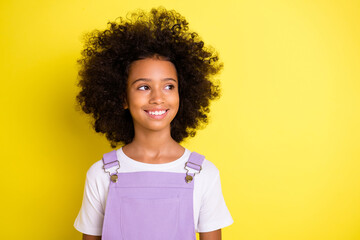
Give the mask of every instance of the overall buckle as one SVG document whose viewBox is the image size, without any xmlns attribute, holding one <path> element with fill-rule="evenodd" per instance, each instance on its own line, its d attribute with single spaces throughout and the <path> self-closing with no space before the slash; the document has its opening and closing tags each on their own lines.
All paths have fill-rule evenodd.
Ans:
<svg viewBox="0 0 360 240">
<path fill-rule="evenodd" d="M 114 160 L 116 161 L 110 162 L 108 163 L 103 165 L 103 168 L 105 172 L 109 173 L 111 181 L 115 183 L 116 183 L 118 179 L 117 172 L 118 174 L 118 170 L 120 167 L 120 162 L 118 160 Z M 116 166 L 116 164 L 113 164 L 117 162 L 117 169 L 116 167 L 115 171 L 111 171 L 109 170 Z M 107 169 L 105 166 L 105 165 L 110 165 Z"/>
<path fill-rule="evenodd" d="M 190 183 L 193 179 L 195 175 L 196 174 L 200 173 L 202 169 L 202 166 L 189 161 L 185 163 L 185 167 L 184 168 L 186 171 L 186 175 L 185 179 L 186 183 Z M 190 175 L 189 172 L 190 169 L 195 170 L 197 170 L 197 172 L 194 172 L 193 175 Z M 190 166 L 188 166 L 188 164 L 191 165 L 195 165 L 194 168 Z M 199 169 L 196 169 L 197 168 Z"/>
</svg>

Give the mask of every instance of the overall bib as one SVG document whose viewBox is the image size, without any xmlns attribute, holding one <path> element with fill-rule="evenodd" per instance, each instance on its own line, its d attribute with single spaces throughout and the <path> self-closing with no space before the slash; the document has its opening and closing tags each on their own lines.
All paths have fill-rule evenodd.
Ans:
<svg viewBox="0 0 360 240">
<path fill-rule="evenodd" d="M 196 236 L 194 224 L 193 205 L 194 175 L 200 172 L 204 157 L 196 152 L 192 152 L 184 167 L 187 171 L 180 173 L 152 171 L 117 173 L 111 173 L 107 170 L 116 166 L 120 167 L 120 163 L 116 154 L 116 149 L 103 155 L 104 170 L 110 173 L 110 182 L 106 205 L 102 233 L 102 240 L 196 240 Z"/>
</svg>

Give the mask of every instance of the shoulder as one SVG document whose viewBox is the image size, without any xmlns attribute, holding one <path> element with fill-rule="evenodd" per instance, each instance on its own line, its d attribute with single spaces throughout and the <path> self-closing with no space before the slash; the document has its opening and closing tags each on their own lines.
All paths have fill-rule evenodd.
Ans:
<svg viewBox="0 0 360 240">
<path fill-rule="evenodd" d="M 191 160 L 191 155 L 195 153 L 195 157 L 197 158 L 197 155 L 200 155 L 205 158 L 204 159 L 201 166 L 201 170 L 199 174 L 198 173 L 199 177 L 201 175 L 206 177 L 209 176 L 209 177 L 218 175 L 219 174 L 219 170 L 213 162 L 209 160 L 209 159 L 206 155 L 196 151 L 191 151 L 187 149 L 187 150 L 189 153 L 189 154 L 186 159 L 187 162 L 190 158 Z"/>
<path fill-rule="evenodd" d="M 207 176 L 215 176 L 219 175 L 219 170 L 215 165 L 214 163 L 213 163 L 209 160 L 205 158 L 203 162 L 202 167 L 201 173 L 202 173 Z"/>
<path fill-rule="evenodd" d="M 91 165 L 87 171 L 86 176 L 86 180 L 88 183 L 99 184 L 100 182 L 103 183 L 108 181 L 108 173 L 104 171 L 103 166 L 103 161 L 101 160 L 99 160 L 97 161 Z"/>
<path fill-rule="evenodd" d="M 86 173 L 87 177 L 92 178 L 94 178 L 105 173 L 103 167 L 103 161 L 101 160 L 97 160 L 99 161 L 94 162 L 89 168 Z"/>
<path fill-rule="evenodd" d="M 198 174 L 197 179 L 198 187 L 202 188 L 203 190 L 208 188 L 212 186 L 215 182 L 219 180 L 220 176 L 220 172 L 216 165 L 205 157 L 205 158 L 202 165 L 202 169 L 200 173 Z"/>
</svg>

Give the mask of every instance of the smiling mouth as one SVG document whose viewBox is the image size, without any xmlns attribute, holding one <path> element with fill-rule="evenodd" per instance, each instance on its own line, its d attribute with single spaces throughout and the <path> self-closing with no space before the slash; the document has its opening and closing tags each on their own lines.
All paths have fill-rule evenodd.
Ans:
<svg viewBox="0 0 360 240">
<path fill-rule="evenodd" d="M 152 111 L 145 110 L 146 112 L 152 115 L 162 115 L 168 111 L 168 109 L 164 110 L 154 111 Z"/>
<path fill-rule="evenodd" d="M 149 116 L 152 118 L 156 119 L 160 119 L 164 118 L 167 114 L 167 112 L 170 110 L 168 109 L 164 110 L 154 111 L 150 111 L 144 110 L 147 114 Z"/>
</svg>

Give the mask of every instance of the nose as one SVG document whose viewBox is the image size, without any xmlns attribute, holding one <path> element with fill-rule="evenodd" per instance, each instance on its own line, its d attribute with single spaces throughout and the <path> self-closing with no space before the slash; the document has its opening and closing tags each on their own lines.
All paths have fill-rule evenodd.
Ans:
<svg viewBox="0 0 360 240">
<path fill-rule="evenodd" d="M 150 103 L 155 104 L 160 104 L 164 103 L 164 94 L 162 90 L 163 89 L 153 88 L 151 92 Z"/>
</svg>

